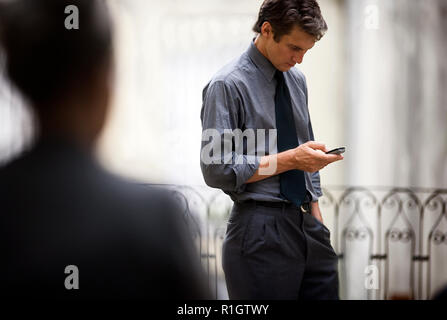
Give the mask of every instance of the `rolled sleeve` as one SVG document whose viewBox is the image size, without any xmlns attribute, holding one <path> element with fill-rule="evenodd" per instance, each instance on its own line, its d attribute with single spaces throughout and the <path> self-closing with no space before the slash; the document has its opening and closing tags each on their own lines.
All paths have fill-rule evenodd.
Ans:
<svg viewBox="0 0 447 320">
<path fill-rule="evenodd" d="M 312 184 L 313 192 L 311 192 L 312 196 L 312 201 L 314 202 L 319 200 L 317 199 L 323 195 L 321 188 L 320 175 L 318 170 L 317 172 L 315 172 L 311 173 L 311 180 Z M 312 127 L 310 119 L 310 115 L 309 117 L 309 135 L 311 140 L 314 140 L 314 136 Z"/>
<path fill-rule="evenodd" d="M 246 186 L 246 182 L 256 171 L 260 164 L 260 158 L 254 155 L 240 154 L 236 153 L 233 147 L 231 150 L 219 149 L 223 145 L 232 145 L 232 141 L 228 141 L 230 137 L 224 133 L 227 129 L 231 132 L 238 127 L 238 125 L 242 110 L 239 96 L 234 84 L 222 80 L 213 82 L 207 85 L 203 92 L 203 102 L 201 115 L 202 127 L 203 132 L 210 129 L 215 131 L 216 135 L 209 138 L 214 139 L 220 138 L 215 147 L 223 152 L 217 155 L 211 154 L 212 163 L 203 160 L 203 153 L 209 151 L 204 149 L 209 144 L 214 142 L 209 140 L 205 142 L 202 134 L 201 161 L 201 169 L 206 184 L 211 187 L 222 189 L 223 191 L 240 193 L 244 191 Z"/>
<path fill-rule="evenodd" d="M 251 178 L 259 167 L 260 163 L 260 157 L 252 156 L 243 156 L 247 159 L 247 164 L 240 165 L 236 165 L 232 168 L 236 177 L 236 184 L 234 190 L 235 192 L 240 193 L 244 191 L 246 186 L 246 181 Z"/>
<path fill-rule="evenodd" d="M 321 188 L 320 180 L 320 176 L 319 172 L 314 172 L 311 177 L 312 179 L 312 184 L 313 188 L 312 199 L 313 202 L 318 201 L 318 198 L 322 196 L 323 196 L 323 194 Z"/>
</svg>

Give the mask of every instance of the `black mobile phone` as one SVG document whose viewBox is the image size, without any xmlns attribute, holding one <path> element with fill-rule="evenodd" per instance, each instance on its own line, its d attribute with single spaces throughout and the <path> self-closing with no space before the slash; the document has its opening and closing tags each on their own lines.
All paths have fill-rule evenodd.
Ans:
<svg viewBox="0 0 447 320">
<path fill-rule="evenodd" d="M 340 148 L 336 148 L 325 153 L 328 154 L 337 154 L 339 155 L 345 152 L 345 147 L 338 147 Z"/>
</svg>

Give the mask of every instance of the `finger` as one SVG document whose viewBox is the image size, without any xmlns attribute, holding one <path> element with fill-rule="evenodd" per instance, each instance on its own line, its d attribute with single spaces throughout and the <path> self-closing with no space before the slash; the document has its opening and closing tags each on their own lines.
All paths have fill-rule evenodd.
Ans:
<svg viewBox="0 0 447 320">
<path fill-rule="evenodd" d="M 308 143 L 307 141 L 307 145 L 311 148 L 317 150 L 321 150 L 325 152 L 327 151 L 325 144 L 313 141 L 309 141 Z"/>
<path fill-rule="evenodd" d="M 341 155 L 331 154 L 327 154 L 329 155 L 326 155 L 326 159 L 330 162 L 333 162 L 342 160 L 345 158 Z"/>
</svg>

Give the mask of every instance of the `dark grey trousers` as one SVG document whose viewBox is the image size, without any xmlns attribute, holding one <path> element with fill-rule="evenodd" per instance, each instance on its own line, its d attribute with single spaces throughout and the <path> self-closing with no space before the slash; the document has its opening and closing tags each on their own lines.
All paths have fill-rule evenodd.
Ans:
<svg viewBox="0 0 447 320">
<path fill-rule="evenodd" d="M 288 206 L 284 208 L 275 208 L 258 205 L 253 202 L 248 203 L 235 203 L 228 222 L 226 235 L 223 245 L 223 267 L 230 299 L 247 299 L 254 300 L 258 299 L 289 300 L 305 299 L 310 300 L 329 300 L 338 299 L 338 277 L 337 266 L 338 258 L 330 243 L 330 233 L 328 229 L 309 213 L 304 213 L 299 209 L 293 206 Z"/>
</svg>

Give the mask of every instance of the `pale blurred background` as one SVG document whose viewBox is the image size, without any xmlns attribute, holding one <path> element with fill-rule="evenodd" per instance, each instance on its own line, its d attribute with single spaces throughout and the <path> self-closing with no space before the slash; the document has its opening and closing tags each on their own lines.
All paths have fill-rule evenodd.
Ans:
<svg viewBox="0 0 447 320">
<path fill-rule="evenodd" d="M 416 192 L 421 205 L 437 191 L 447 188 L 447 0 L 319 0 L 329 31 L 305 57 L 302 65 L 297 66 L 307 77 L 310 112 L 316 139 L 331 148 L 346 146 L 345 160 L 329 166 L 321 171 L 322 186 L 336 195 L 338 190 L 349 190 L 349 186 L 364 187 L 376 194 L 385 188 L 383 198 L 395 187 L 409 188 Z M 205 190 L 199 164 L 201 132 L 200 114 L 202 89 L 216 71 L 245 51 L 255 34 L 251 31 L 262 0 L 109 0 L 115 18 L 116 52 L 116 91 L 108 122 L 98 145 L 97 152 L 102 162 L 113 171 L 143 182 L 164 183 L 195 187 Z M 35 131 L 28 109 L 4 78 L 0 78 L 0 164 L 7 163 L 31 144 Z M 444 197 L 440 202 L 445 207 L 433 218 L 436 228 L 422 227 L 421 216 L 406 218 L 415 230 L 427 231 L 427 242 L 421 242 L 416 234 L 412 238 L 417 248 L 409 253 L 409 274 L 414 275 L 407 288 L 404 280 L 395 284 L 395 293 L 417 298 L 427 298 L 447 280 L 445 272 L 427 271 L 427 265 L 412 267 L 415 261 L 427 261 L 430 231 L 442 230 L 447 238 L 447 216 Z M 343 280 L 343 297 L 352 299 L 389 298 L 386 289 L 372 295 L 363 288 L 364 275 L 360 275 L 357 280 Z M 375 263 L 393 279 L 388 260 L 367 256 L 365 264 Z M 371 249 L 353 248 L 350 252 L 384 253 L 385 246 L 374 239 Z M 446 264 L 447 252 L 445 244 L 439 254 L 441 266 Z M 425 276 L 427 272 L 440 277 L 429 287 Z M 383 227 L 382 234 L 384 243 L 389 238 L 391 229 Z M 328 213 L 327 221 L 332 230 L 335 219 Z M 339 227 L 336 237 L 342 239 L 346 230 Z M 394 224 L 403 215 L 400 209 L 395 214 Z M 364 270 L 363 264 L 351 270 Z M 389 286 L 383 278 L 380 286 Z M 218 292 L 218 297 L 225 298 L 225 293 Z M 348 255 L 344 252 L 344 264 Z"/>
</svg>

